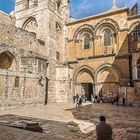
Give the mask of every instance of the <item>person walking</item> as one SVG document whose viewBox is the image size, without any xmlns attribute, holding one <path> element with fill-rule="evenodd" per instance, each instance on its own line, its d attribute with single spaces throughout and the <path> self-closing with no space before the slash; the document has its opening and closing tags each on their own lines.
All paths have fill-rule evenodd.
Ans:
<svg viewBox="0 0 140 140">
<path fill-rule="evenodd" d="M 125 106 L 126 102 L 125 98 L 123 96 L 122 98 L 122 103 L 123 101 L 122 105 Z"/>
<path fill-rule="evenodd" d="M 100 119 L 100 123 L 96 126 L 96 130 L 97 140 L 113 140 L 112 137 L 112 129 L 110 125 L 106 123 L 106 118 L 103 116 L 101 116 Z"/>
</svg>

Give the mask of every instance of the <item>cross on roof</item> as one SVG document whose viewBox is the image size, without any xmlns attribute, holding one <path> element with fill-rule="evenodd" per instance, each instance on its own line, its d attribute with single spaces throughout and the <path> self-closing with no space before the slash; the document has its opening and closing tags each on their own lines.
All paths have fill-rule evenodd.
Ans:
<svg viewBox="0 0 140 140">
<path fill-rule="evenodd" d="M 116 7 L 116 0 L 113 0 L 113 7 Z"/>
</svg>

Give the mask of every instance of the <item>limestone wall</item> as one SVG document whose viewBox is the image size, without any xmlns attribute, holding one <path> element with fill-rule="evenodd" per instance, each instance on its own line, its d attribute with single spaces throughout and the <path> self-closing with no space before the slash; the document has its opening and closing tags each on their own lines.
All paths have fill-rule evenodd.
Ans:
<svg viewBox="0 0 140 140">
<path fill-rule="evenodd" d="M 72 102 L 72 98 L 74 93 L 73 92 L 73 69 L 72 69 L 67 66 L 57 66 L 56 71 L 56 85 L 55 83 L 56 87 L 56 102 Z"/>
<path fill-rule="evenodd" d="M 0 101 L 1 99 L 0 109 L 6 109 L 17 108 L 25 106 L 30 105 L 44 104 L 45 102 L 45 92 L 44 92 L 46 87 L 45 84 L 45 79 L 43 79 L 43 85 L 40 85 L 39 82 L 40 77 L 35 77 L 34 75 L 28 74 L 23 74 L 19 73 L 9 72 L 2 70 L 1 69 L 0 76 Z M 15 85 L 15 79 L 18 75 L 19 80 L 18 83 L 19 81 L 17 88 Z"/>
</svg>

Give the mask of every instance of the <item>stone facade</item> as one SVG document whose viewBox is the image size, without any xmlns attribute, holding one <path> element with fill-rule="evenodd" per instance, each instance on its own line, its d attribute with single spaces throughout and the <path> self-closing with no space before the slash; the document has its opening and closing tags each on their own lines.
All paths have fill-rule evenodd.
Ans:
<svg viewBox="0 0 140 140">
<path fill-rule="evenodd" d="M 74 84 L 75 88 L 73 89 L 73 93 L 87 94 L 89 100 L 91 100 L 91 96 L 101 95 L 105 98 L 112 98 L 116 96 L 116 95 L 123 96 L 126 98 L 128 104 L 134 103 L 136 99 L 139 94 L 139 87 L 138 89 L 139 81 L 139 76 L 138 78 L 139 72 L 138 67 L 139 65 L 138 60 L 140 59 L 139 40 L 136 36 L 137 36 L 134 30 L 139 27 L 140 18 L 138 15 L 130 16 L 129 17 L 130 13 L 129 9 L 125 8 L 120 9 L 116 7 L 114 7 L 107 12 L 97 15 L 89 17 L 76 21 L 67 24 L 68 32 L 68 38 L 67 43 L 68 41 L 67 49 L 68 61 L 69 65 L 73 68 L 74 72 Z M 84 35 L 89 36 L 89 45 L 87 39 Z M 107 34 L 111 34 L 108 38 Z M 87 44 L 90 46 L 87 48 Z"/>
<path fill-rule="evenodd" d="M 111 98 L 119 94 L 125 96 L 127 99 L 128 103 L 133 103 L 139 95 L 139 82 L 140 78 L 139 74 L 140 61 L 139 63 L 140 55 L 140 50 L 139 39 L 136 41 L 133 40 L 134 30 L 140 25 L 140 19 L 138 15 L 130 16 L 129 9 L 125 8 L 121 9 L 114 7 L 108 12 L 78 20 L 74 20 L 70 18 L 70 6 L 68 0 L 38 0 L 32 1 L 20 0 L 16 0 L 15 11 L 10 15 L 0 12 L 0 79 L 0 109 L 6 109 L 16 107 L 21 107 L 27 105 L 47 104 L 47 102 L 68 102 L 72 101 L 72 96 L 78 93 L 81 94 L 85 93 L 90 101 L 92 96 L 102 94 L 106 98 Z"/>
<path fill-rule="evenodd" d="M 67 96 L 70 88 L 72 88 L 69 85 L 71 81 L 69 75 L 71 75 L 72 71 L 67 65 L 61 66 L 66 59 L 65 53 L 66 49 L 66 24 L 69 20 L 69 2 L 66 0 L 61 1 L 57 0 L 43 0 L 33 1 L 17 0 L 16 3 L 15 10 L 10 16 L 0 11 L 0 31 L 1 35 L 0 42 L 0 91 L 1 109 L 6 109 L 16 107 L 20 107 L 25 105 L 46 104 L 49 102 L 67 102 L 69 96 Z M 62 74 L 57 78 L 60 73 L 60 69 L 65 72 L 65 78 Z"/>
</svg>

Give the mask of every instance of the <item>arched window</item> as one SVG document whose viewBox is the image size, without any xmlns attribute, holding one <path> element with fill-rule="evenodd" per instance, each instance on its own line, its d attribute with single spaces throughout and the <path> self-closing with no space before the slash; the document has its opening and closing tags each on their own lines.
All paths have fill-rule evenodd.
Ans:
<svg viewBox="0 0 140 140">
<path fill-rule="evenodd" d="M 30 0 L 25 0 L 25 8 L 28 9 L 29 8 L 29 4 Z"/>
<path fill-rule="evenodd" d="M 57 21 L 56 24 L 56 31 L 61 31 L 61 26 Z"/>
<path fill-rule="evenodd" d="M 89 34 L 85 34 L 84 37 L 84 49 L 89 49 L 90 47 L 90 39 L 91 41 L 90 36 Z"/>
<path fill-rule="evenodd" d="M 19 86 L 19 80 L 20 80 L 19 76 L 16 76 L 15 79 L 15 87 L 18 88 Z"/>
<path fill-rule="evenodd" d="M 133 37 L 133 41 L 139 41 L 140 39 L 140 25 L 138 25 L 138 27 L 137 25 L 133 31 L 132 35 Z"/>
<path fill-rule="evenodd" d="M 57 11 L 59 11 L 60 10 L 61 0 L 58 0 L 57 3 Z"/>
<path fill-rule="evenodd" d="M 33 17 L 31 17 L 27 19 L 24 23 L 22 27 L 23 29 L 28 31 L 31 32 L 36 33 L 37 31 L 38 24 L 35 18 Z"/>
<path fill-rule="evenodd" d="M 5 69 L 9 69 L 11 67 L 14 60 L 14 55 L 7 51 L 6 51 L 0 54 L 0 68 Z"/>
<path fill-rule="evenodd" d="M 137 63 L 137 78 L 140 79 L 140 58 Z"/>
<path fill-rule="evenodd" d="M 111 32 L 109 30 L 105 30 L 104 33 L 104 46 L 110 46 L 111 44 Z"/>
</svg>

